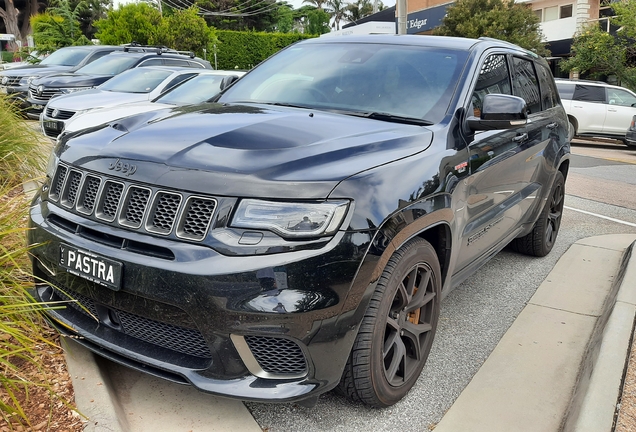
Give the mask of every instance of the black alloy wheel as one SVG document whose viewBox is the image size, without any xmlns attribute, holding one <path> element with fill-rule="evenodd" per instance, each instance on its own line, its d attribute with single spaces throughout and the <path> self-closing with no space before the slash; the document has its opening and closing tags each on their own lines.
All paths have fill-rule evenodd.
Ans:
<svg viewBox="0 0 636 432">
<path fill-rule="evenodd" d="M 429 355 L 437 325 L 440 309 L 441 280 L 439 263 L 435 250 L 428 242 L 419 237 L 411 240 L 393 254 L 378 282 L 375 292 L 365 315 L 341 380 L 340 388 L 349 398 L 376 407 L 386 407 L 394 404 L 404 397 L 416 382 Z"/>
<path fill-rule="evenodd" d="M 565 183 L 563 174 L 558 170 L 547 201 L 542 212 L 533 229 L 528 235 L 513 240 L 512 245 L 513 249 L 521 253 L 541 257 L 546 256 L 552 249 L 555 243 L 560 228 L 563 210 L 565 193 Z"/>
</svg>

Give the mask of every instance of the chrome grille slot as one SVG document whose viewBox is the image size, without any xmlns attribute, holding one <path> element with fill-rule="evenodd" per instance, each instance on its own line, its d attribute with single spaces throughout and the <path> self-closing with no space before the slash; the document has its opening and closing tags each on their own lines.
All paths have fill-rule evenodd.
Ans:
<svg viewBox="0 0 636 432">
<path fill-rule="evenodd" d="M 6 86 L 12 86 L 10 87 L 17 86 L 18 86 L 20 81 L 22 77 L 16 76 L 7 76 L 7 79 Z"/>
<path fill-rule="evenodd" d="M 75 170 L 71 170 L 62 195 L 61 204 L 67 207 L 71 208 L 75 205 L 82 178 L 82 173 Z"/>
<path fill-rule="evenodd" d="M 59 200 L 60 195 L 62 191 L 65 180 L 69 169 L 65 166 L 60 164 L 58 167 L 52 183 L 52 187 L 49 196 L 49 198 L 56 201 Z"/>
<path fill-rule="evenodd" d="M 42 93 L 38 94 L 37 87 L 30 86 L 29 90 L 29 94 L 32 99 L 38 101 L 44 102 L 49 100 L 53 97 L 57 95 L 61 94 L 61 91 L 54 89 L 43 89 Z"/>
<path fill-rule="evenodd" d="M 147 231 L 165 235 L 169 234 L 172 230 L 182 199 L 181 195 L 167 192 L 158 192 L 152 206 L 146 227 Z"/>
<path fill-rule="evenodd" d="M 109 180 L 105 182 L 101 197 L 99 198 L 102 200 L 98 203 L 98 207 L 96 211 L 96 217 L 111 222 L 115 220 L 115 219 L 124 188 L 124 184 Z"/>
<path fill-rule="evenodd" d="M 75 113 L 75 111 L 63 110 L 57 110 L 57 115 L 53 116 L 54 111 L 56 111 L 55 109 L 48 107 L 46 109 L 46 116 L 48 117 L 57 119 L 62 120 L 66 120 L 72 118 Z"/>
<path fill-rule="evenodd" d="M 140 228 L 149 200 L 151 193 L 150 189 L 135 186 L 131 186 L 128 190 L 124 203 L 119 221 L 120 224 L 132 228 Z"/>
<path fill-rule="evenodd" d="M 187 200 L 179 227 L 177 231 L 177 236 L 179 237 L 198 241 L 203 239 L 207 233 L 216 205 L 216 200 L 200 197 L 192 196 Z"/>
<path fill-rule="evenodd" d="M 86 179 L 85 179 L 77 206 L 77 210 L 85 214 L 91 214 L 94 210 L 99 188 L 101 184 L 101 179 L 98 177 L 90 175 L 87 175 Z"/>
</svg>

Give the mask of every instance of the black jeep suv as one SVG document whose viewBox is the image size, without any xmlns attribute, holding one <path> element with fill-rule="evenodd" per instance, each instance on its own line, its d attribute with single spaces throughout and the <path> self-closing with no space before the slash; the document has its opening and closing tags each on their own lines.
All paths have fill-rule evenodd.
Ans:
<svg viewBox="0 0 636 432">
<path fill-rule="evenodd" d="M 154 66 L 169 66 L 205 69 L 213 69 L 208 61 L 196 57 L 191 53 L 185 53 L 163 48 L 132 46 L 134 47 L 126 47 L 121 51 L 111 53 L 94 62 L 71 73 L 61 73 L 49 75 L 32 81 L 29 86 L 29 95 L 27 100 L 30 105 L 27 115 L 31 118 L 37 119 L 50 99 L 57 96 L 93 88 L 105 82 L 123 71 L 137 67 Z"/>
<path fill-rule="evenodd" d="M 39 246 L 33 252 L 36 298 L 45 301 L 77 300 L 65 309 L 50 309 L 48 315 L 59 329 L 98 354 L 128 366 L 211 393 L 248 400 L 314 402 L 320 393 L 338 386 L 353 399 L 381 408 L 398 402 L 416 382 L 429 353 L 439 317 L 441 298 L 511 242 L 519 252 L 542 257 L 552 250 L 560 226 L 569 161 L 568 122 L 547 63 L 531 52 L 501 41 L 422 36 L 355 36 L 307 40 L 286 48 L 228 87 L 215 102 L 142 114 L 67 135 L 55 147 L 44 184 L 31 205 L 28 243 Z"/>
</svg>

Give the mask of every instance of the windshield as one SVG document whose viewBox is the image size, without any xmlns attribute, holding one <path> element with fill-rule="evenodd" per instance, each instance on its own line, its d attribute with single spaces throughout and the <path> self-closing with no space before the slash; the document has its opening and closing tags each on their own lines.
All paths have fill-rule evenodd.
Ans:
<svg viewBox="0 0 636 432">
<path fill-rule="evenodd" d="M 79 74 L 112 75 L 113 76 L 118 74 L 130 68 L 137 62 L 138 58 L 136 57 L 131 57 L 123 55 L 111 55 L 109 54 L 77 70 L 78 75 Z"/>
<path fill-rule="evenodd" d="M 197 76 L 173 89 L 156 99 L 155 102 L 166 104 L 181 106 L 201 103 L 206 101 L 217 95 L 220 90 L 220 84 L 225 75 L 210 75 L 206 74 Z"/>
<path fill-rule="evenodd" d="M 145 68 L 136 68 L 124 72 L 100 86 L 100 90 L 117 92 L 132 93 L 148 93 L 152 91 L 168 77 L 172 75 L 173 71 L 167 70 L 160 70 Z"/>
<path fill-rule="evenodd" d="M 345 113 L 379 113 L 434 122 L 440 121 L 444 116 L 468 53 L 463 51 L 440 48 L 379 44 L 333 43 L 313 43 L 298 45 L 285 50 L 267 61 L 240 80 L 219 99 L 219 103 L 248 102 L 290 105 L 329 110 Z"/>
<path fill-rule="evenodd" d="M 86 49 L 68 47 L 70 48 L 62 48 L 54 52 L 42 60 L 40 64 L 45 65 L 76 66 L 89 54 L 90 51 Z"/>
</svg>

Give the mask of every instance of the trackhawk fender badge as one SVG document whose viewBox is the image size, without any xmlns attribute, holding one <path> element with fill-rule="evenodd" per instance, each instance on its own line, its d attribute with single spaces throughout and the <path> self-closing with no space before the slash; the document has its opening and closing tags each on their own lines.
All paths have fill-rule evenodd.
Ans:
<svg viewBox="0 0 636 432">
<path fill-rule="evenodd" d="M 126 176 L 130 176 L 134 174 L 137 170 L 137 166 L 135 165 L 123 162 L 119 159 L 118 159 L 114 162 L 110 163 L 108 169 L 110 170 L 119 171 L 126 175 Z"/>
<path fill-rule="evenodd" d="M 470 245 L 476 241 L 481 238 L 494 226 L 499 223 L 503 220 L 503 216 L 502 218 L 497 219 L 478 231 L 474 234 L 468 238 L 468 243 L 466 244 Z"/>
</svg>

